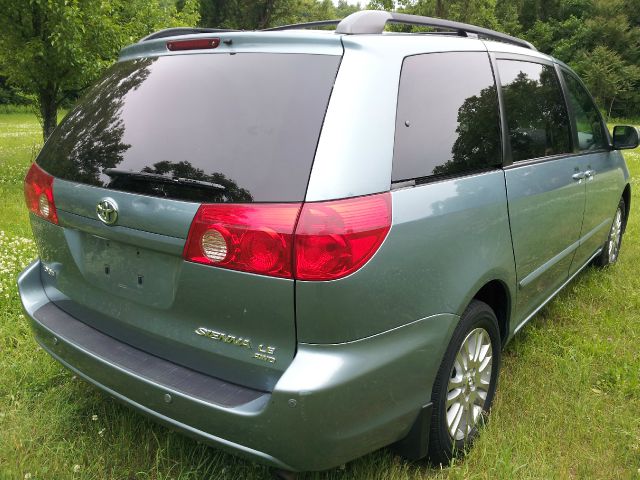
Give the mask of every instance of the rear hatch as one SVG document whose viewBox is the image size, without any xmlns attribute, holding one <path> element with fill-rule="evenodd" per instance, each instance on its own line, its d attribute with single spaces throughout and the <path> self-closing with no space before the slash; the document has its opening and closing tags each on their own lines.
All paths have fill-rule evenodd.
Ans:
<svg viewBox="0 0 640 480">
<path fill-rule="evenodd" d="M 255 208 L 295 211 L 304 198 L 317 143 L 342 52 L 339 37 L 325 35 L 322 41 L 300 42 L 290 35 L 234 33 L 215 50 L 169 53 L 163 40 L 150 42 L 150 49 L 164 54 L 144 57 L 138 44 L 135 58 L 124 59 L 111 68 L 53 133 L 36 160 L 37 166 L 54 177 L 53 192 L 59 227 L 32 215 L 32 224 L 44 266 L 43 278 L 49 298 L 69 314 L 103 332 L 147 352 L 210 375 L 258 389 L 270 390 L 295 355 L 294 281 L 281 272 L 273 275 L 207 265 L 183 258 L 189 230 L 201 204 L 224 206 L 242 205 L 235 218 L 250 217 Z M 258 44 L 262 38 L 269 51 Z"/>
</svg>

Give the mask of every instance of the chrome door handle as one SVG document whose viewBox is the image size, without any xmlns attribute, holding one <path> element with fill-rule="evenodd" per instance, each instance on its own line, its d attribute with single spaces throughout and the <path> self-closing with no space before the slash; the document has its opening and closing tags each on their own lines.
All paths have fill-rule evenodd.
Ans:
<svg viewBox="0 0 640 480">
<path fill-rule="evenodd" d="M 586 174 L 585 172 L 578 172 L 574 174 L 573 173 L 572 177 L 574 180 L 579 181 L 585 178 Z"/>
</svg>

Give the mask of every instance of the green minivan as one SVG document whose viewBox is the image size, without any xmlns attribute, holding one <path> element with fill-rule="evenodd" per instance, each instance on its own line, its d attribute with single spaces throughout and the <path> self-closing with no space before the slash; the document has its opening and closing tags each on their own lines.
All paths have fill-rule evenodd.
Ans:
<svg viewBox="0 0 640 480">
<path fill-rule="evenodd" d="M 587 264 L 603 266 L 616 262 L 630 207 L 629 173 L 619 150 L 638 146 L 638 130 L 622 125 L 610 135 L 588 91 L 570 68 L 519 39 L 471 25 L 382 11 L 361 11 L 341 20 L 282 27 L 265 32 L 182 28 L 160 31 L 128 47 L 51 135 L 25 178 L 25 195 L 39 256 L 18 278 L 20 296 L 38 342 L 51 356 L 101 390 L 162 423 L 212 445 L 286 471 L 323 471 L 390 444 L 408 458 L 445 462 L 472 443 L 495 395 L 502 347 Z M 433 27 L 427 33 L 384 32 L 387 22 Z"/>
</svg>

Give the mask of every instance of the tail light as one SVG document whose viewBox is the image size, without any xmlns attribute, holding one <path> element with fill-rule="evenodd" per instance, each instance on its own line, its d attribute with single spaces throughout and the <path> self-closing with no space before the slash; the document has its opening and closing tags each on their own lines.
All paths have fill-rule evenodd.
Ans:
<svg viewBox="0 0 640 480">
<path fill-rule="evenodd" d="M 24 189 L 25 197 L 28 209 L 36 215 L 55 224 L 58 224 L 58 218 L 53 195 L 53 177 L 40 168 L 37 164 L 33 163 L 25 178 Z"/>
<path fill-rule="evenodd" d="M 333 280 L 349 275 L 363 266 L 379 248 L 388 233 L 391 223 L 391 200 L 389 192 L 381 194 L 335 201 L 304 204 L 295 233 L 295 278 L 302 280 Z"/>
<path fill-rule="evenodd" d="M 184 257 L 191 261 L 231 269 L 278 277 L 292 278 L 293 233 L 301 204 L 206 204 L 201 205 L 192 223 L 184 251 Z"/>
<path fill-rule="evenodd" d="M 184 258 L 190 261 L 225 268 L 278 277 L 306 280 L 333 280 L 349 275 L 363 266 L 373 256 L 384 240 L 391 226 L 391 199 L 388 193 L 335 201 L 300 204 L 209 204 L 201 205 L 193 220 L 184 250 Z"/>
</svg>

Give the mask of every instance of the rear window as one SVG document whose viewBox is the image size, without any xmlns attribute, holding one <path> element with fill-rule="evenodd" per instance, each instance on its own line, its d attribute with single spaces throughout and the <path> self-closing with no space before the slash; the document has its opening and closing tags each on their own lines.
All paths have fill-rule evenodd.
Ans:
<svg viewBox="0 0 640 480">
<path fill-rule="evenodd" d="M 278 202 L 303 200 L 318 139 L 327 105 L 340 60 L 338 56 L 298 54 L 239 53 L 235 54 L 188 54 L 131 60 L 115 64 L 65 119 L 48 140 L 36 162 L 50 174 L 63 179 L 117 190 L 176 199 L 203 202 Z"/>
</svg>

